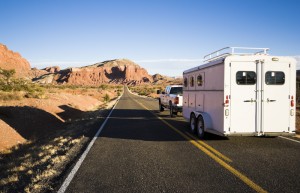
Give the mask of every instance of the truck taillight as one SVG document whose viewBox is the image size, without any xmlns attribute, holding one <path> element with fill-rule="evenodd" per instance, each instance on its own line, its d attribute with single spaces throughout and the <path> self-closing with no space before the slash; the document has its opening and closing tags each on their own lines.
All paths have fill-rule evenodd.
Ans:
<svg viewBox="0 0 300 193">
<path fill-rule="evenodd" d="M 174 104 L 179 104 L 179 97 L 175 97 L 174 102 Z"/>
<path fill-rule="evenodd" d="M 291 96 L 291 107 L 294 107 L 295 103 L 294 105 L 294 98 L 295 97 Z"/>
</svg>

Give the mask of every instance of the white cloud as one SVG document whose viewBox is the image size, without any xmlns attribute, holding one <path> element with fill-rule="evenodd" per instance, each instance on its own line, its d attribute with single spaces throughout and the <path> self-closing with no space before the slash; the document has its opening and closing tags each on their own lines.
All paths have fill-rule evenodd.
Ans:
<svg viewBox="0 0 300 193">
<path fill-rule="evenodd" d="M 294 58 L 295 58 L 297 62 L 296 67 L 297 70 L 300 69 L 300 56 L 294 56 Z"/>
<path fill-rule="evenodd" d="M 96 63 L 97 62 L 85 61 L 29 61 L 32 67 L 41 68 L 43 68 L 51 66 L 58 66 L 63 69 L 65 68 L 72 67 L 78 67 L 82 66 L 89 65 Z"/>
<path fill-rule="evenodd" d="M 203 59 L 150 59 L 146 60 L 137 60 L 134 62 L 139 63 L 154 63 L 169 62 L 203 62 Z"/>
<path fill-rule="evenodd" d="M 149 74 L 154 74 L 158 73 L 164 75 L 173 77 L 182 76 L 183 71 L 184 71 L 193 67 L 198 66 L 203 63 L 203 59 L 153 59 L 149 60 L 133 60 L 139 65 L 147 70 Z"/>
</svg>

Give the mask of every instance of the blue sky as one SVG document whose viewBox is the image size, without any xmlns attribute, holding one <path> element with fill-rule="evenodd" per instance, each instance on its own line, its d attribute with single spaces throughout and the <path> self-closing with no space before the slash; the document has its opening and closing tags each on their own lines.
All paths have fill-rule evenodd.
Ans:
<svg viewBox="0 0 300 193">
<path fill-rule="evenodd" d="M 134 61 L 148 70 L 150 74 L 159 73 L 171 76 L 181 76 L 182 71 L 200 64 L 204 55 L 220 48 L 228 46 L 269 47 L 271 55 L 300 56 L 300 1 L 294 0 L 228 0 L 224 1 L 214 0 L 123 0 L 43 0 L 0 0 L 0 43 L 7 45 L 9 49 L 19 52 L 25 58 L 30 62 L 32 67 L 42 68 L 47 66 L 58 65 L 62 68 L 87 65 L 106 60 L 121 58 L 126 58 Z"/>
</svg>

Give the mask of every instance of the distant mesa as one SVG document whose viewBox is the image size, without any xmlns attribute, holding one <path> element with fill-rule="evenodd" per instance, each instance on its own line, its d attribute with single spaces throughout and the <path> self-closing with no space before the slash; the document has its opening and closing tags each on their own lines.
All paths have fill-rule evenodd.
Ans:
<svg viewBox="0 0 300 193">
<path fill-rule="evenodd" d="M 27 60 L 21 57 L 21 55 L 10 50 L 4 45 L 0 43 L 0 67 L 4 69 L 15 69 L 17 73 L 17 77 L 21 77 L 32 80 L 35 82 L 43 84 L 60 84 L 77 85 L 98 86 L 102 84 L 125 84 L 129 85 L 152 84 L 160 84 L 169 82 L 177 79 L 157 74 L 152 76 L 147 71 L 147 70 L 130 60 L 126 59 L 119 59 L 109 60 L 82 67 L 62 69 L 57 66 L 48 67 L 43 69 L 32 68 Z M 179 83 L 183 82 L 179 78 Z"/>
<path fill-rule="evenodd" d="M 181 85 L 183 81 L 183 78 L 181 77 L 173 77 L 165 76 L 160 74 L 156 74 L 152 76 L 153 78 L 153 84 L 156 85 L 174 84 L 176 84 Z"/>
<path fill-rule="evenodd" d="M 152 83 L 153 79 L 144 68 L 142 68 L 137 64 L 127 59 L 118 59 L 114 60 L 106 61 L 91 65 L 78 68 L 69 68 L 64 70 L 60 70 L 54 77 L 53 75 L 53 80 L 58 84 L 83 85 L 92 85 L 96 86 L 105 83 L 124 84 L 135 85 L 139 84 Z M 39 79 L 47 78 L 49 80 L 49 76 L 43 76 Z M 40 79 L 36 81 L 41 81 Z"/>
<path fill-rule="evenodd" d="M 58 66 L 55 66 L 51 67 L 47 67 L 41 70 L 44 70 L 50 73 L 56 73 L 60 71 L 60 67 Z"/>
</svg>

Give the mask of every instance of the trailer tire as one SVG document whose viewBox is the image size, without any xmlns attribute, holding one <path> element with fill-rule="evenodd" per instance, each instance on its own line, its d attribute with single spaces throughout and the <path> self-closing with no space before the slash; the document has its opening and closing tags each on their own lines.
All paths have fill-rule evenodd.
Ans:
<svg viewBox="0 0 300 193">
<path fill-rule="evenodd" d="M 196 124 L 197 122 L 196 127 L 197 135 L 200 139 L 204 139 L 205 137 L 204 124 L 204 120 L 202 116 L 199 116 L 197 119 Z"/>
<path fill-rule="evenodd" d="M 190 117 L 190 130 L 193 134 L 194 133 L 196 132 L 197 124 L 196 126 L 197 121 L 196 117 L 194 113 L 192 113 Z"/>
<path fill-rule="evenodd" d="M 161 112 L 164 111 L 164 108 L 161 103 L 161 100 L 159 98 L 159 109 Z"/>
</svg>

